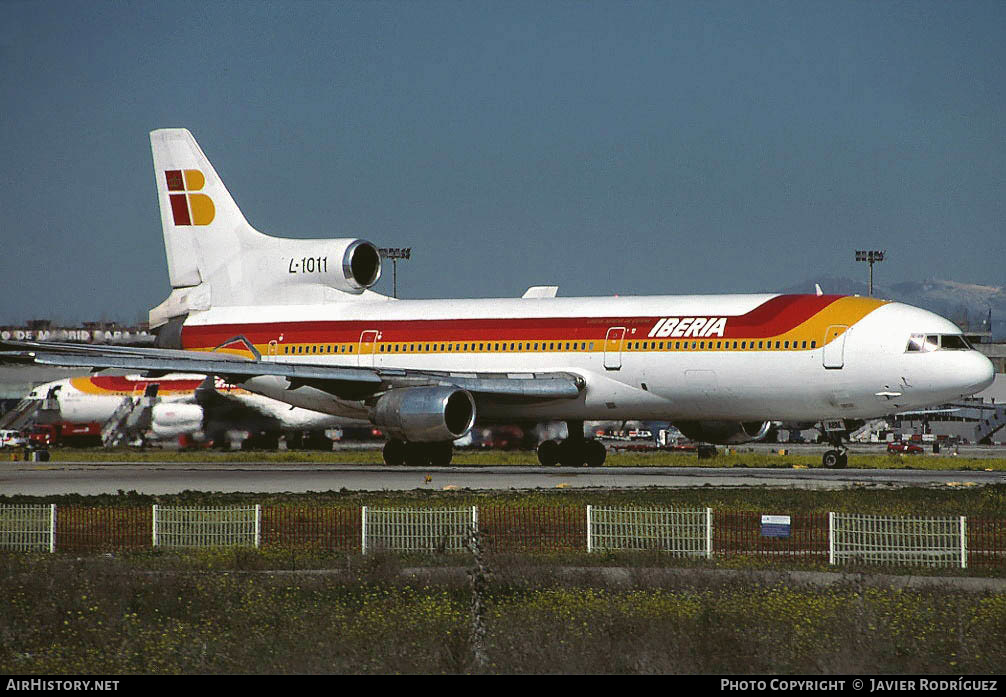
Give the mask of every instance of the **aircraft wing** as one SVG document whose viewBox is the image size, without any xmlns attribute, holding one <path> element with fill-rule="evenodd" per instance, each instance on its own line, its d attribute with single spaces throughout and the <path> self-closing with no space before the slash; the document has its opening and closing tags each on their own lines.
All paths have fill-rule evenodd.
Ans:
<svg viewBox="0 0 1006 697">
<path fill-rule="evenodd" d="M 229 382 L 239 383 L 257 376 L 275 376 L 287 378 L 290 390 L 309 385 L 344 399 L 359 399 L 395 388 L 437 385 L 451 385 L 488 398 L 523 401 L 541 401 L 577 398 L 586 385 L 581 375 L 563 372 L 539 373 L 483 373 L 432 371 L 388 367 L 336 366 L 289 362 L 277 362 L 259 357 L 249 358 L 222 352 L 202 352 L 151 348 L 117 347 L 39 342 L 4 342 L 0 347 L 0 361 L 69 367 L 142 371 L 146 374 L 191 373 L 220 376 Z"/>
</svg>

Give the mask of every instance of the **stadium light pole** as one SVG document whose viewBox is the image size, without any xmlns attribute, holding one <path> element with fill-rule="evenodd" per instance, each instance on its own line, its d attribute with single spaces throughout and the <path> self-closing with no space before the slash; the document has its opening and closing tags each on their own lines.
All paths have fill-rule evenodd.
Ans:
<svg viewBox="0 0 1006 697">
<path fill-rule="evenodd" d="M 397 298 L 397 261 L 400 259 L 409 260 L 411 256 L 411 248 L 379 248 L 378 250 L 380 257 L 391 259 L 393 264 L 393 297 Z"/>
<path fill-rule="evenodd" d="M 874 263 L 881 262 L 885 259 L 886 250 L 856 250 L 855 255 L 856 261 L 868 262 L 870 267 L 869 276 L 869 290 L 868 295 L 872 298 L 873 292 L 873 267 Z"/>
</svg>

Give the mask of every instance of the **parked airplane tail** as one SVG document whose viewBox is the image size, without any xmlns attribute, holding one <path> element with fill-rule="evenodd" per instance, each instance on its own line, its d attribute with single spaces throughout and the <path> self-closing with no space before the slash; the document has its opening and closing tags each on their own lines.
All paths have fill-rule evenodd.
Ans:
<svg viewBox="0 0 1006 697">
<path fill-rule="evenodd" d="M 172 294 L 150 313 L 150 323 L 153 328 L 193 312 L 216 306 L 243 306 L 263 304 L 310 304 L 333 301 L 359 294 L 376 283 L 380 275 L 380 259 L 376 246 L 362 239 L 293 239 L 268 236 L 250 225 L 189 130 L 183 129 L 159 129 L 149 134 Z"/>
</svg>

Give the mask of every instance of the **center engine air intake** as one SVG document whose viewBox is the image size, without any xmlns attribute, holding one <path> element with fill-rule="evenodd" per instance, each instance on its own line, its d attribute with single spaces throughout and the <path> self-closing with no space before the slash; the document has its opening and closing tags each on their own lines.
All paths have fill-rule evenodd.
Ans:
<svg viewBox="0 0 1006 697">
<path fill-rule="evenodd" d="M 475 401 L 468 391 L 454 387 L 445 386 L 440 387 L 418 387 L 394 389 L 379 398 L 374 407 L 372 420 L 388 437 L 413 442 L 434 442 L 453 441 L 466 435 L 475 423 Z"/>
<path fill-rule="evenodd" d="M 380 256 L 377 248 L 370 242 L 363 240 L 356 240 L 347 248 L 343 258 L 343 272 L 348 282 L 362 290 L 370 287 L 376 283 L 380 276 L 381 268 Z"/>
</svg>

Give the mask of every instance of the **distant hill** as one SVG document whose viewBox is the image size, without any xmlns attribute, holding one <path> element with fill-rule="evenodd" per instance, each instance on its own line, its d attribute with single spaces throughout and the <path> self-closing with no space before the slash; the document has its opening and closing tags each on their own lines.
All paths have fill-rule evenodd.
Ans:
<svg viewBox="0 0 1006 697">
<path fill-rule="evenodd" d="M 874 296 L 902 302 L 927 309 L 948 318 L 967 331 L 988 331 L 986 324 L 991 309 L 991 331 L 994 337 L 1006 337 L 1006 287 L 977 285 L 945 280 L 928 280 L 919 282 L 904 282 L 888 286 L 874 285 Z M 843 277 L 822 277 L 780 290 L 784 293 L 813 293 L 815 283 L 819 284 L 825 293 L 868 295 L 867 283 Z"/>
</svg>

